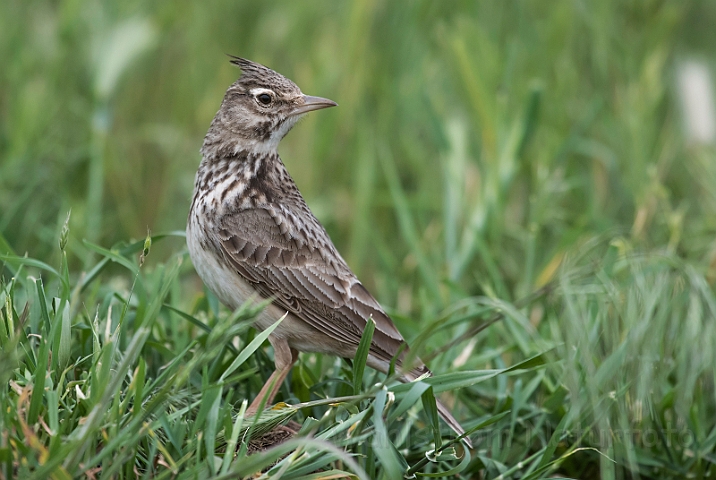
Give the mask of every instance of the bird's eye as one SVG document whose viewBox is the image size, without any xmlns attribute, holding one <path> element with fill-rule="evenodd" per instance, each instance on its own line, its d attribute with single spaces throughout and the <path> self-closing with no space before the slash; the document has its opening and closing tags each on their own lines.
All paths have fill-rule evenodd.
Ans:
<svg viewBox="0 0 716 480">
<path fill-rule="evenodd" d="M 272 100 L 270 95 L 265 93 L 261 94 L 257 96 L 258 101 L 264 105 L 266 105 L 270 104 Z"/>
</svg>

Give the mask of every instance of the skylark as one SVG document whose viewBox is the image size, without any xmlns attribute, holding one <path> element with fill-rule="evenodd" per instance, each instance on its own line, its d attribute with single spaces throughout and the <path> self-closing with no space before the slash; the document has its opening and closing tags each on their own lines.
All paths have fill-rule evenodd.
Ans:
<svg viewBox="0 0 716 480">
<path fill-rule="evenodd" d="M 404 383 L 431 373 L 422 362 L 410 369 L 402 369 L 406 352 L 405 341 L 381 306 L 359 281 L 338 252 L 323 227 L 312 213 L 278 155 L 277 148 L 280 141 L 304 114 L 311 111 L 336 106 L 332 100 L 304 95 L 295 83 L 269 68 L 242 58 L 232 57 L 231 63 L 241 67 L 242 75 L 228 90 L 204 140 L 187 227 L 187 243 L 192 260 L 201 278 L 226 306 L 234 310 L 250 298 L 270 298 L 273 302 L 256 318 L 256 328 L 263 330 L 287 313 L 285 318 L 269 337 L 275 353 L 275 370 L 250 407 L 253 412 L 263 403 L 269 405 L 301 351 L 336 355 L 346 358 L 354 358 L 367 321 L 372 318 L 376 326 L 367 362 L 368 366 L 386 373 L 394 356 L 398 355 L 396 364 Z M 457 434 L 465 431 L 442 403 L 438 402 L 438 413 Z"/>
</svg>

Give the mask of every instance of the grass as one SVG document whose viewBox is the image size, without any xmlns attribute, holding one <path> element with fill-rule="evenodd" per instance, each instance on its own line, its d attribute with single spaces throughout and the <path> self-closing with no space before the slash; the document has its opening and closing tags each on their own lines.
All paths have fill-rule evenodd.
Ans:
<svg viewBox="0 0 716 480">
<path fill-rule="evenodd" d="M 108 4 L 92 1 L 10 1 L 0 4 L 0 276 L 0 478 L 235 478 L 263 474 L 277 478 L 400 478 L 406 472 L 442 478 L 713 478 L 716 467 L 716 295 L 716 151 L 713 145 L 689 142 L 682 125 L 676 76 L 682 61 L 701 57 L 713 75 L 715 9 L 710 1 L 578 2 L 274 2 L 259 6 L 247 2 Z M 225 90 L 237 75 L 222 53 L 238 54 L 267 64 L 295 80 L 307 93 L 335 99 L 341 107 L 310 115 L 282 142 L 281 155 L 308 201 L 357 275 L 389 310 L 400 330 L 437 376 L 406 387 L 355 362 L 305 353 L 278 395 L 286 403 L 256 421 L 243 412 L 273 368 L 270 350 L 250 326 L 254 307 L 228 312 L 203 288 L 189 261 L 182 236 L 201 140 Z M 299 423 L 302 433 L 278 448 L 249 455 L 249 440 L 288 418 Z M 435 394 L 451 406 L 477 448 L 466 453 L 432 414 Z"/>
</svg>

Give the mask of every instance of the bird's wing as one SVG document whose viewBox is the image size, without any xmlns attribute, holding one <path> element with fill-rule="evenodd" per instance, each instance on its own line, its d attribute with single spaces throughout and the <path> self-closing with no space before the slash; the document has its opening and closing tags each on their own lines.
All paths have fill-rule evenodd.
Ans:
<svg viewBox="0 0 716 480">
<path fill-rule="evenodd" d="M 397 352 L 404 340 L 388 316 L 370 293 L 365 289 L 340 256 L 320 223 L 309 213 L 308 225 L 304 215 L 300 224 L 292 214 L 279 207 L 246 209 L 223 216 L 218 223 L 216 239 L 228 261 L 245 280 L 251 283 L 264 298 L 273 298 L 275 304 L 290 312 L 317 330 L 354 350 L 359 344 L 367 319 L 372 317 L 377 324 L 370 353 L 388 363 Z"/>
</svg>

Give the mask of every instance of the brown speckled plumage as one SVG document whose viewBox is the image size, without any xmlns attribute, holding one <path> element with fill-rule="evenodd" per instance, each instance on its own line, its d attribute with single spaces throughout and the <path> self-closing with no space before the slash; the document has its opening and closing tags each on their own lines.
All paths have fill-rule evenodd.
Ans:
<svg viewBox="0 0 716 480">
<path fill-rule="evenodd" d="M 336 249 L 325 230 L 310 210 L 277 153 L 278 143 L 302 115 L 309 111 L 337 105 L 330 100 L 304 95 L 293 82 L 267 67 L 236 57 L 232 61 L 242 69 L 242 76 L 229 88 L 205 138 L 187 228 L 187 241 L 191 257 L 199 274 L 212 291 L 230 308 L 236 308 L 251 298 L 272 298 L 273 302 L 256 320 L 257 329 L 265 329 L 283 315 L 288 315 L 269 338 L 274 347 L 277 370 L 252 405 L 255 410 L 264 396 L 269 403 L 297 357 L 297 351 L 328 353 L 350 358 L 354 357 L 367 321 L 372 318 L 377 323 L 367 365 L 386 373 L 392 358 L 403 348 L 397 363 L 406 382 L 431 373 L 422 363 L 406 370 L 400 365 L 405 356 L 404 340 L 380 305 L 358 280 Z M 440 413 L 457 433 L 463 430 L 443 405 L 439 404 Z"/>
</svg>

